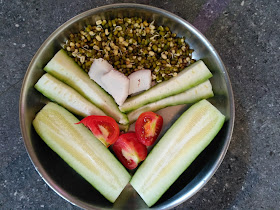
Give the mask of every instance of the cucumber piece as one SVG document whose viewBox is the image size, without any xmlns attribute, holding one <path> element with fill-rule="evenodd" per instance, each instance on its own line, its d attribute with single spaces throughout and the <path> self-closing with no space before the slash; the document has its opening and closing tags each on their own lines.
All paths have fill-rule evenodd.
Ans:
<svg viewBox="0 0 280 210">
<path fill-rule="evenodd" d="M 202 151 L 206 148 L 222 127 L 226 117 L 210 103 L 206 100 L 202 100 L 192 106 L 186 111 L 180 117 L 165 134 L 153 149 L 145 160 L 133 176 L 130 183 L 146 203 L 149 207 L 156 203 L 158 200 L 164 193 L 187 168 Z"/>
<path fill-rule="evenodd" d="M 115 201 L 129 181 L 131 177 L 127 171 L 108 149 L 97 139 L 94 136 L 83 124 L 74 124 L 80 121 L 64 108 L 54 103 L 49 102 L 36 116 L 33 122 L 33 126 L 38 134 L 52 150 L 58 154 L 64 161 L 83 177 L 105 197 L 111 202 Z"/>
<path fill-rule="evenodd" d="M 144 112 L 150 111 L 154 112 L 169 106 L 171 106 L 183 104 L 187 104 L 194 103 L 200 100 L 215 96 L 212 90 L 212 86 L 209 80 L 207 80 L 207 81 L 200 84 L 199 85 L 192 88 L 176 95 L 168 97 L 152 103 L 148 104 L 133 111 L 127 114 L 130 124 L 131 124 L 136 121 L 139 116 Z"/>
<path fill-rule="evenodd" d="M 129 128 L 130 128 L 130 124 L 122 125 L 124 124 L 118 124 L 120 131 L 128 132 Z"/>
<path fill-rule="evenodd" d="M 45 96 L 51 100 L 56 102 L 74 114 L 84 117 L 86 117 L 92 115 L 97 115 L 106 116 L 106 114 L 100 109 L 86 99 L 75 90 L 69 86 L 54 77 L 48 73 L 45 73 L 39 80 L 35 85 L 34 87 Z M 118 123 L 120 130 L 127 132 L 129 128 L 129 124 L 125 125 L 119 124 Z"/>
<path fill-rule="evenodd" d="M 69 86 L 54 77 L 48 73 L 46 73 L 41 77 L 35 85 L 34 87 L 45 96 L 51 100 L 56 102 L 67 109 L 71 112 L 75 114 L 80 116 L 85 117 L 92 115 L 100 115 L 105 116 L 106 114 L 100 109 L 94 105 L 82 96 L 75 90 Z"/>
<path fill-rule="evenodd" d="M 146 104 L 154 102 L 159 100 L 185 91 L 203 82 L 213 76 L 203 61 L 199 60 L 182 71 L 175 77 L 172 78 L 167 81 L 160 83 L 146 91 L 136 96 L 130 98 L 125 101 L 123 105 L 119 107 L 122 112 L 128 112 L 136 109 Z"/>
<path fill-rule="evenodd" d="M 109 116 L 113 118 L 121 124 L 128 124 L 128 119 L 126 115 L 119 110 L 118 106 L 112 97 L 97 84 L 89 78 L 88 74 L 79 67 L 77 63 L 70 57 L 67 54 L 64 50 L 59 50 L 56 54 L 49 62 L 45 67 L 44 70 L 63 82 L 70 86 L 91 102 L 102 110 Z"/>
</svg>

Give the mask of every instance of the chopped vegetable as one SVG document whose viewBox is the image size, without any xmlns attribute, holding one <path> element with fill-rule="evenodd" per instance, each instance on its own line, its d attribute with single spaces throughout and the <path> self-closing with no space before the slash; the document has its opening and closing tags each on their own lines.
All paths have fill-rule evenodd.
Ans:
<svg viewBox="0 0 280 210">
<path fill-rule="evenodd" d="M 211 142 L 222 127 L 225 120 L 225 116 L 209 102 L 205 100 L 202 100 L 192 106 L 180 116 L 180 117 L 171 127 L 159 141 L 150 153 L 147 158 L 135 173 L 130 183 L 146 203 L 149 207 L 156 203 L 158 200 L 165 192 L 188 167 L 195 159 Z"/>
<path fill-rule="evenodd" d="M 163 120 L 162 116 L 159 115 L 153 112 L 143 112 L 139 117 L 136 122 L 135 127 L 136 134 L 138 141 L 147 146 L 149 146 L 153 145 L 159 135 L 162 128 Z"/>
<path fill-rule="evenodd" d="M 122 125 L 124 124 L 118 124 L 120 131 L 127 132 L 128 132 L 129 128 L 130 128 L 130 124 Z"/>
<path fill-rule="evenodd" d="M 131 132 L 120 135 L 118 139 L 114 144 L 113 146 L 113 150 L 117 157 L 124 166 L 128 169 L 135 169 L 141 161 L 142 161 L 146 158 L 147 154 L 147 148 L 137 140 L 137 138 L 135 132 Z"/>
<path fill-rule="evenodd" d="M 113 68 L 113 66 L 111 65 L 105 60 L 101 58 L 97 59 L 94 59 L 93 63 L 92 64 L 88 73 L 89 77 L 93 80 L 104 89 L 104 85 L 101 80 L 101 77 L 105 74 L 112 70 Z"/>
<path fill-rule="evenodd" d="M 123 74 L 122 73 L 115 70 L 111 70 L 111 71 L 101 77 L 101 80 L 104 85 L 105 89 L 115 100 L 118 105 L 122 105 L 128 96 L 129 84 L 129 79 Z"/>
<path fill-rule="evenodd" d="M 129 95 L 140 92 L 144 90 L 148 90 L 151 86 L 152 79 L 151 76 L 151 71 L 149 70 L 140 70 L 133 73 L 128 76 L 130 82 L 129 85 Z"/>
<path fill-rule="evenodd" d="M 130 124 L 131 124 L 136 121 L 140 114 L 146 112 L 150 111 L 154 112 L 166 107 L 171 106 L 173 106 L 183 104 L 187 104 L 194 103 L 200 100 L 215 96 L 212 90 L 212 86 L 209 80 L 206 81 L 186 91 L 160 100 L 152 103 L 150 103 L 137 109 L 132 111 L 127 114 Z"/>
<path fill-rule="evenodd" d="M 45 72 L 46 71 L 55 77 L 68 85 L 74 89 L 87 99 L 92 103 L 101 109 L 107 115 L 113 117 L 118 123 L 123 124 L 128 124 L 128 120 L 126 115 L 120 111 L 117 105 L 112 97 L 108 94 L 98 85 L 94 81 L 89 78 L 88 74 L 83 71 L 74 61 L 72 58 L 70 58 L 64 50 L 59 50 L 56 54 L 48 63 L 44 68 Z"/>
<path fill-rule="evenodd" d="M 170 80 L 161 83 L 154 86 L 148 90 L 140 94 L 130 98 L 126 100 L 124 104 L 120 106 L 120 110 L 124 112 L 128 112 L 136 109 L 142 106 L 162 99 L 185 91 L 203 82 L 213 76 L 202 60 L 199 60 L 178 74 L 178 76 L 170 79 Z"/>
<path fill-rule="evenodd" d="M 56 102 L 75 114 L 84 117 L 86 117 L 90 115 L 106 115 L 103 111 L 90 102 L 81 95 L 75 90 L 69 86 L 54 77 L 48 73 L 45 73 L 39 80 L 35 85 L 35 88 L 45 96 L 51 100 Z"/>
<path fill-rule="evenodd" d="M 33 126 L 38 134 L 47 145 L 78 173 L 84 178 L 106 198 L 112 203 L 116 200 L 129 181 L 131 177 L 127 171 L 108 149 L 97 139 L 94 136 L 83 124 L 76 125 L 79 121 L 74 115 L 62 107 L 54 103 L 50 102 L 37 114 L 33 122 Z"/>
<path fill-rule="evenodd" d="M 100 140 L 106 147 L 108 147 L 112 144 L 114 144 L 117 139 L 118 139 L 120 131 L 118 125 L 114 119 L 110 117 L 106 116 L 97 116 L 93 115 L 85 118 L 81 120 L 78 124 L 82 123 L 83 124 L 87 127 L 89 128 L 96 138 Z"/>
</svg>

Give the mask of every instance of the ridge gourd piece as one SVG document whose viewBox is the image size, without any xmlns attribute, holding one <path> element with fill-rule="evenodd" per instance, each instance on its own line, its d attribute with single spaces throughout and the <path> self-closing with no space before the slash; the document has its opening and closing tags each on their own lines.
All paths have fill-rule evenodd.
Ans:
<svg viewBox="0 0 280 210">
<path fill-rule="evenodd" d="M 149 154 L 146 159 L 135 173 L 130 182 L 133 187 L 138 193 L 149 207 L 156 203 L 158 200 L 166 191 L 197 157 L 210 143 L 223 126 L 225 119 L 224 115 L 210 103 L 206 100 L 202 100 L 192 106 L 180 116 L 180 117 L 168 130 Z"/>
<path fill-rule="evenodd" d="M 92 103 L 98 107 L 109 116 L 113 117 L 117 122 L 124 125 L 128 124 L 128 119 L 126 115 L 119 110 L 118 106 L 112 97 L 96 83 L 90 79 L 87 73 L 81 69 L 75 61 L 70 57 L 67 54 L 64 50 L 59 50 L 55 55 L 48 63 L 45 67 L 44 70 L 63 82 L 70 86 L 78 92 Z"/>
<path fill-rule="evenodd" d="M 77 124 L 79 121 L 74 115 L 62 107 L 50 101 L 36 116 L 33 122 L 33 126 L 38 134 L 46 144 L 64 160 L 71 167 L 84 178 L 106 198 L 112 203 L 116 200 L 129 181 L 131 177 L 124 167 L 106 147 L 82 124 Z"/>
<path fill-rule="evenodd" d="M 127 99 L 122 106 L 119 107 L 121 111 L 126 113 L 136 109 L 147 104 L 157 101 L 170 96 L 178 94 L 187 90 L 203 82 L 212 77 L 212 74 L 202 60 L 199 60 L 182 71 L 175 77 L 163 82 L 158 84 L 154 86 L 148 90 L 140 94 Z"/>
</svg>

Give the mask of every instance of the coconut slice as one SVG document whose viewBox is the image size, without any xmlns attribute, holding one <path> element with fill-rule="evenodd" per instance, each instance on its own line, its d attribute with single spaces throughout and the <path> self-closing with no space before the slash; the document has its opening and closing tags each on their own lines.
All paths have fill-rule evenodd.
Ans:
<svg viewBox="0 0 280 210">
<path fill-rule="evenodd" d="M 118 105 L 122 105 L 128 96 L 129 86 L 129 80 L 125 75 L 120 72 L 115 70 L 112 70 L 102 76 L 101 79 L 102 83 L 105 85 L 105 89 L 115 100 Z"/>
<path fill-rule="evenodd" d="M 129 95 L 140 92 L 141 91 L 149 89 L 151 86 L 152 77 L 151 76 L 151 71 L 149 70 L 139 70 L 135 72 L 134 72 L 128 76 L 129 80 L 130 80 L 129 91 Z"/>
<path fill-rule="evenodd" d="M 113 68 L 114 67 L 105 60 L 101 58 L 97 59 L 94 59 L 93 63 L 92 64 L 88 73 L 89 77 L 93 80 L 104 89 L 107 91 L 105 88 L 105 86 L 101 80 L 101 77 L 105 74 L 112 70 Z"/>
</svg>

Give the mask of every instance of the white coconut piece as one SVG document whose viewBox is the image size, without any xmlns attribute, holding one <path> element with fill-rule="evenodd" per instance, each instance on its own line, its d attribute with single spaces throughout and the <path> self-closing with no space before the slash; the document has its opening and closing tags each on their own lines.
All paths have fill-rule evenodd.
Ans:
<svg viewBox="0 0 280 210">
<path fill-rule="evenodd" d="M 113 69 L 113 66 L 110 64 L 105 60 L 101 58 L 97 59 L 94 59 L 93 63 L 92 64 L 88 73 L 89 77 L 93 80 L 104 89 L 107 91 L 105 88 L 105 85 L 102 83 L 101 78 L 103 75 L 109 72 Z"/>
<path fill-rule="evenodd" d="M 120 72 L 115 70 L 112 70 L 102 76 L 101 79 L 102 83 L 105 85 L 105 89 L 115 100 L 118 105 L 122 105 L 128 96 L 129 84 L 129 79 L 125 75 Z"/>
<path fill-rule="evenodd" d="M 130 80 L 129 91 L 129 95 L 140 92 L 140 91 L 147 90 L 151 87 L 152 76 L 151 75 L 151 70 L 139 70 L 135 72 L 134 72 L 128 76 L 129 80 Z"/>
</svg>

